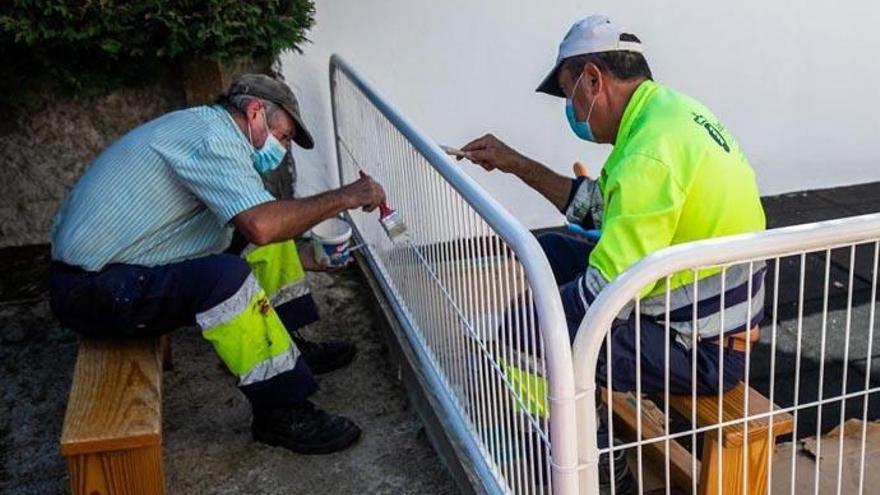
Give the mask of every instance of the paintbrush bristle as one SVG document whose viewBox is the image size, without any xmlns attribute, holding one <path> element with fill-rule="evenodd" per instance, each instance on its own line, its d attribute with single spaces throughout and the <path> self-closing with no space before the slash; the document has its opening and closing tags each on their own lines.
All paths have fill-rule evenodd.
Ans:
<svg viewBox="0 0 880 495">
<path fill-rule="evenodd" d="M 407 227 L 400 216 L 395 210 L 393 212 L 380 219 L 381 223 L 385 230 L 388 236 L 393 239 L 407 232 Z"/>
</svg>

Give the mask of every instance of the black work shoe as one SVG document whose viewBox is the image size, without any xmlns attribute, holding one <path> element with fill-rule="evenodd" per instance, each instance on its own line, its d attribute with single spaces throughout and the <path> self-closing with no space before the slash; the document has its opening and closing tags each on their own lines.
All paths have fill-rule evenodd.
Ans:
<svg viewBox="0 0 880 495">
<path fill-rule="evenodd" d="M 321 374 L 336 370 L 349 364 L 354 358 L 356 354 L 356 345 L 342 341 L 330 341 L 317 343 L 306 340 L 300 336 L 293 336 L 293 340 L 297 347 L 300 351 L 306 363 L 314 374 Z"/>
<path fill-rule="evenodd" d="M 354 423 L 345 417 L 330 414 L 317 408 L 309 400 L 293 406 L 260 409 L 254 409 L 254 416 L 252 424 L 252 434 L 255 441 L 285 448 L 294 452 L 304 454 L 328 454 L 342 450 L 354 444 L 361 435 L 361 429 Z"/>
<path fill-rule="evenodd" d="M 608 494 L 612 493 L 610 484 L 614 483 L 614 493 L 617 495 L 627 495 L 636 493 L 635 480 L 627 462 L 626 450 L 613 450 L 614 462 L 613 480 L 610 476 L 610 463 L 608 454 L 601 454 L 599 458 L 598 467 L 600 494 Z M 615 439 L 615 445 L 619 444 Z"/>
</svg>

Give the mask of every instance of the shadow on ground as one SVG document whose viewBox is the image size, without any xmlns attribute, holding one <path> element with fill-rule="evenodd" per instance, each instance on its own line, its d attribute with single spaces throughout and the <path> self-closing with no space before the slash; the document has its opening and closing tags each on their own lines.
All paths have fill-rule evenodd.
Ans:
<svg viewBox="0 0 880 495">
<path fill-rule="evenodd" d="M 164 451 L 167 487 L 170 493 L 267 493 L 387 493 L 391 494 L 456 493 L 454 484 L 431 448 L 415 412 L 411 410 L 376 329 L 356 274 L 349 272 L 336 275 L 316 274 L 310 275 L 324 319 L 306 330 L 313 338 L 344 338 L 356 341 L 360 352 L 351 367 L 318 378 L 322 389 L 313 399 L 326 409 L 350 416 L 365 430 L 359 444 L 342 453 L 325 456 L 302 456 L 252 442 L 249 430 L 250 412 L 247 404 L 196 327 L 182 328 L 173 333 L 174 369 L 164 373 Z M 59 452 L 58 443 L 77 347 L 76 335 L 59 327 L 50 314 L 45 291 L 46 247 L 32 247 L 13 256 L 6 250 L 5 257 L 18 260 L 20 278 L 5 277 L 0 285 L 0 386 L 0 493 L 33 494 L 67 493 L 66 465 Z"/>
</svg>

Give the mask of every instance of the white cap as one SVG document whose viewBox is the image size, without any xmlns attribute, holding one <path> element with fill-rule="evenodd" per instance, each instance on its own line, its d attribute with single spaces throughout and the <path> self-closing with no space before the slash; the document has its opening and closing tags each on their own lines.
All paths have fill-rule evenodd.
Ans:
<svg viewBox="0 0 880 495">
<path fill-rule="evenodd" d="M 620 36 L 626 33 L 620 26 L 613 22 L 609 16 L 603 15 L 592 15 L 576 22 L 569 30 L 560 44 L 555 65 L 536 90 L 555 96 L 564 97 L 564 94 L 558 84 L 557 74 L 562 62 L 566 59 L 574 56 L 595 53 L 617 51 L 628 51 L 642 53 L 642 44 L 637 41 L 622 41 Z"/>
</svg>

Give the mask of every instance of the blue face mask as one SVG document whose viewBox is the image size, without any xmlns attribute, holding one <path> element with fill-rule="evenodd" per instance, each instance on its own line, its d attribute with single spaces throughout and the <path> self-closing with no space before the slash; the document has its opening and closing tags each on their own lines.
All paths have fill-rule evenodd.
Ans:
<svg viewBox="0 0 880 495">
<path fill-rule="evenodd" d="M 267 137 L 262 147 L 256 150 L 253 160 L 253 165 L 256 171 L 261 175 L 265 175 L 276 169 L 281 163 L 287 151 L 284 147 L 271 132 L 269 132 L 265 110 L 263 111 L 264 123 L 266 127 Z M 249 129 L 249 138 L 250 136 L 250 127 Z"/>
<path fill-rule="evenodd" d="M 572 98 L 567 98 L 566 100 L 565 111 L 567 119 L 572 130 L 578 137 L 586 141 L 595 142 L 595 138 L 589 125 L 589 121 L 596 99 L 595 97 L 594 97 L 585 120 L 583 121 L 578 121 L 575 114 L 575 110 Z M 582 76 L 584 75 L 582 73 L 576 82 L 572 90 L 572 94 L 575 94 Z"/>
</svg>

